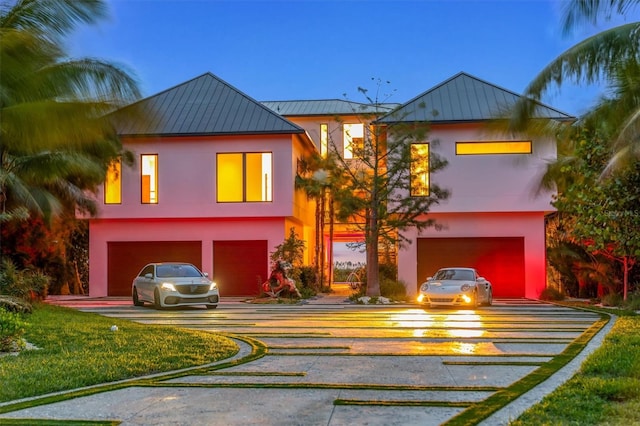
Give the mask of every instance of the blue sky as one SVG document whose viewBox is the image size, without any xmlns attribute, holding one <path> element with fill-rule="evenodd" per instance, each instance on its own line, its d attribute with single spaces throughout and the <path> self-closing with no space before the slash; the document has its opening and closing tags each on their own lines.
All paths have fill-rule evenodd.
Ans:
<svg viewBox="0 0 640 426">
<path fill-rule="evenodd" d="M 519 94 L 542 68 L 567 48 L 599 30 L 595 28 L 583 28 L 568 36 L 562 34 L 560 20 L 565 1 L 547 0 L 453 1 L 419 0 L 410 1 L 306 0 L 273 1 L 215 0 L 108 0 L 111 17 L 96 26 L 80 28 L 69 40 L 69 50 L 74 57 L 95 57 L 125 65 L 136 74 L 146 97 L 210 71 L 258 101 L 343 98 L 365 102 L 356 89 L 361 86 L 375 92 L 377 79 L 384 82 L 380 97 L 389 102 L 403 103 L 456 74 L 463 71 Z M 559 91 L 554 89 L 542 100 L 563 111 L 577 116 L 593 103 L 597 88 L 567 87 Z"/>
</svg>

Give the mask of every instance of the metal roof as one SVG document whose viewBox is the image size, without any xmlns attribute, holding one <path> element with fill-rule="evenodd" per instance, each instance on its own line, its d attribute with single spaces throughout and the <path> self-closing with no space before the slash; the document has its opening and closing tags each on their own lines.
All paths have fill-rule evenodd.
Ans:
<svg viewBox="0 0 640 426">
<path fill-rule="evenodd" d="M 376 114 L 385 114 L 391 111 L 400 105 L 387 103 L 378 105 L 361 103 L 337 99 L 327 99 L 325 100 L 303 100 L 281 101 L 263 101 L 262 104 L 279 114 L 285 116 L 316 116 L 339 115 Z"/>
<path fill-rule="evenodd" d="M 206 73 L 200 76 L 118 110 L 112 114 L 118 134 L 131 136 L 154 135 L 207 135 L 305 133 L 302 128 L 284 118 L 211 73 Z"/>
<path fill-rule="evenodd" d="M 449 79 L 432 88 L 404 104 L 394 112 L 381 118 L 378 122 L 429 122 L 433 123 L 478 121 L 494 119 L 502 115 L 522 97 L 522 96 L 463 72 L 460 72 Z M 562 120 L 571 120 L 575 117 L 543 104 L 536 101 L 534 117 Z"/>
</svg>

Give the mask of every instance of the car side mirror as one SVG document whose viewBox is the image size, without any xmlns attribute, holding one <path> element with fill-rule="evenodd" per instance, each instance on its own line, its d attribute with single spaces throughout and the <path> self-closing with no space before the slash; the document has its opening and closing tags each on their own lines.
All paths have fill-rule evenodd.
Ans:
<svg viewBox="0 0 640 426">
<path fill-rule="evenodd" d="M 204 277 L 209 277 L 209 276 L 208 272 L 203 272 Z"/>
<path fill-rule="evenodd" d="M 477 280 L 481 282 L 485 282 L 487 280 L 483 277 L 478 277 L 478 278 Z"/>
<path fill-rule="evenodd" d="M 430 275 L 429 277 L 427 277 L 425 281 L 429 281 L 433 279 L 432 278 Z"/>
<path fill-rule="evenodd" d="M 152 273 L 148 273 L 143 276 L 147 279 L 153 279 L 153 275 Z"/>
</svg>

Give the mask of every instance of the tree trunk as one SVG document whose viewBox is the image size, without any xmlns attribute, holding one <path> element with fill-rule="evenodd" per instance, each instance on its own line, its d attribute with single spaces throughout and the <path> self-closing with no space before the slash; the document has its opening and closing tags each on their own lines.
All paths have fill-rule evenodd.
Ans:
<svg viewBox="0 0 640 426">
<path fill-rule="evenodd" d="M 333 281 L 333 249 L 334 227 L 334 203 L 333 196 L 329 193 L 329 228 L 330 226 L 329 233 L 329 269 L 328 278 L 329 290 Z"/>
<path fill-rule="evenodd" d="M 377 210 L 375 208 L 368 212 L 367 218 L 366 247 L 366 256 L 367 262 L 366 266 L 367 276 L 367 296 L 374 297 L 380 297 L 379 270 L 378 241 L 379 234 L 378 236 Z"/>
</svg>

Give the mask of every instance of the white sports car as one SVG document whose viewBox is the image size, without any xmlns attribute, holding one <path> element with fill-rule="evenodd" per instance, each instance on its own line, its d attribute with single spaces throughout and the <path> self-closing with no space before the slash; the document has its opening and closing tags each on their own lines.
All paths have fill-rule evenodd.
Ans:
<svg viewBox="0 0 640 426">
<path fill-rule="evenodd" d="M 462 306 L 474 308 L 480 305 L 491 305 L 493 300 L 493 296 L 491 283 L 484 278 L 478 275 L 477 271 L 472 268 L 443 268 L 437 271 L 433 277 L 429 277 L 421 286 L 417 300 L 420 304 L 427 306 L 436 306 L 440 305 L 455 306 Z"/>
</svg>

